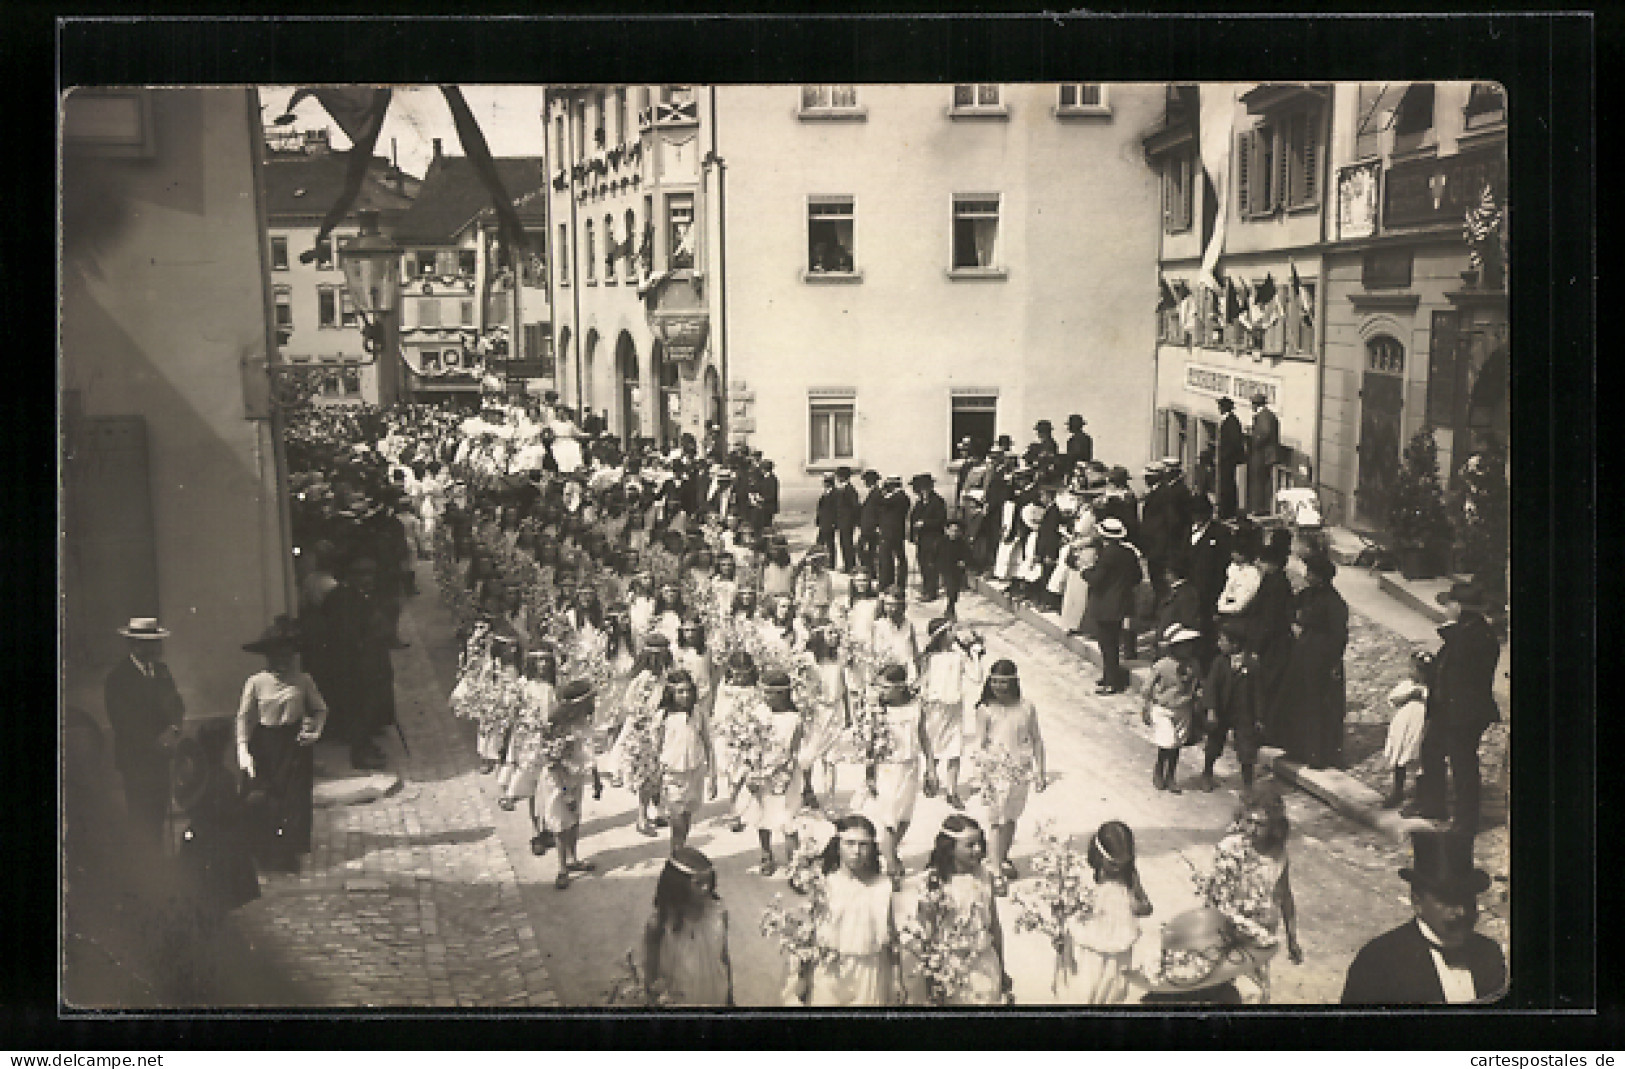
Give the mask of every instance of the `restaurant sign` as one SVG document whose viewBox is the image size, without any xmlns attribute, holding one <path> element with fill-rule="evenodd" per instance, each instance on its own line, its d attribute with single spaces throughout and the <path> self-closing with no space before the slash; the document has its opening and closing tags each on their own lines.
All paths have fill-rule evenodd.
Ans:
<svg viewBox="0 0 1625 1069">
<path fill-rule="evenodd" d="M 666 362 L 685 362 L 695 360 L 704 349 L 708 330 L 708 316 L 704 314 L 669 314 L 655 316 L 654 325 L 662 343 Z"/>
<path fill-rule="evenodd" d="M 1187 362 L 1185 381 L 1186 391 L 1216 398 L 1227 397 L 1243 402 L 1258 394 L 1263 394 L 1272 408 L 1277 408 L 1281 381 L 1276 377 L 1234 372 L 1229 370 Z"/>
<path fill-rule="evenodd" d="M 1407 226 L 1446 222 L 1461 223 L 1468 207 L 1477 205 L 1485 184 L 1490 184 L 1497 203 L 1505 203 L 1507 162 L 1504 150 L 1492 149 L 1439 158 L 1431 158 L 1399 162 L 1390 167 L 1383 183 L 1384 205 L 1383 226 Z"/>
</svg>

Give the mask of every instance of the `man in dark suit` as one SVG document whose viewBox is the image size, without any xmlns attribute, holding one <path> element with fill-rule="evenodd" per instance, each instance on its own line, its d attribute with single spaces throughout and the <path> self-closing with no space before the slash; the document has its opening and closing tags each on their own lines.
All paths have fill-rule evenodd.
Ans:
<svg viewBox="0 0 1625 1069">
<path fill-rule="evenodd" d="M 1247 440 L 1238 417 L 1234 414 L 1234 400 L 1223 396 L 1216 403 L 1222 416 L 1219 428 L 1217 466 L 1217 491 L 1218 517 L 1223 520 L 1233 519 L 1237 513 L 1237 471 L 1247 457 Z"/>
<path fill-rule="evenodd" d="M 153 618 L 135 618 L 118 631 L 128 639 L 128 654 L 108 673 L 104 688 L 105 709 L 113 737 L 114 762 L 123 780 L 130 824 L 144 847 L 158 850 L 170 797 L 170 755 L 179 740 L 184 707 L 169 669 L 162 661 L 162 639 L 170 634 Z"/>
<path fill-rule="evenodd" d="M 1133 612 L 1134 591 L 1140 580 L 1140 563 L 1133 550 L 1123 544 L 1128 531 L 1120 519 L 1109 517 L 1098 522 L 1096 528 L 1103 541 L 1094 566 L 1083 572 L 1088 591 L 1085 612 L 1085 625 L 1097 639 L 1102 659 L 1103 673 L 1096 689 L 1097 694 L 1118 694 L 1126 690 L 1130 675 L 1120 664 L 1123 620 Z"/>
<path fill-rule="evenodd" d="M 871 469 L 863 473 L 862 479 L 867 489 L 860 510 L 859 528 L 860 532 L 859 556 L 862 568 L 874 576 L 877 567 L 880 515 L 880 508 L 883 495 L 881 490 L 879 473 Z"/>
<path fill-rule="evenodd" d="M 1231 541 L 1228 529 L 1213 519 L 1213 506 L 1206 497 L 1197 497 L 1191 503 L 1192 520 L 1188 530 L 1181 538 L 1186 559 L 1185 572 L 1197 590 L 1202 623 L 1199 628 L 1204 634 L 1200 657 L 1204 665 L 1209 664 L 1216 649 L 1214 627 L 1214 616 L 1219 598 L 1224 588 L 1231 556 Z"/>
<path fill-rule="evenodd" d="M 921 576 L 923 601 L 933 601 L 939 596 L 941 543 L 944 537 L 947 518 L 946 502 L 934 489 L 934 478 L 928 473 L 921 473 L 912 479 L 911 486 L 916 495 L 916 500 L 909 513 L 908 522 L 909 540 L 915 544 L 917 561 Z"/>
<path fill-rule="evenodd" d="M 1073 414 L 1068 417 L 1067 425 L 1069 433 L 1065 454 L 1070 471 L 1076 471 L 1094 459 L 1092 437 L 1083 430 L 1086 422 L 1079 414 Z"/>
<path fill-rule="evenodd" d="M 822 478 L 822 490 L 815 506 L 816 545 L 824 549 L 829 559 L 834 559 L 837 524 L 837 494 L 834 476 L 826 473 Z"/>
<path fill-rule="evenodd" d="M 380 769 L 386 763 L 375 737 L 395 719 L 394 683 L 388 622 L 376 595 L 377 565 L 367 557 L 351 561 L 339 586 L 325 600 L 322 612 L 332 670 L 333 693 L 324 695 L 330 708 L 331 735 L 349 744 L 351 765 L 357 769 Z"/>
<path fill-rule="evenodd" d="M 978 571 L 985 570 L 993 564 L 1002 532 L 1004 506 L 1011 496 L 1006 448 L 999 444 L 990 451 L 987 461 L 985 500 L 980 522 L 974 532 L 966 532 L 972 546 L 968 555 L 970 567 Z"/>
<path fill-rule="evenodd" d="M 1473 866 L 1472 837 L 1449 832 L 1423 831 L 1413 834 L 1414 867 L 1400 869 L 1398 874 L 1410 884 L 1414 919 L 1374 939 L 1358 952 L 1348 971 L 1341 1001 L 1344 1005 L 1406 1005 L 1487 1002 L 1499 996 L 1506 987 L 1506 957 L 1494 941 L 1474 931 L 1478 913 L 1477 896 L 1490 887 L 1490 876 Z"/>
<path fill-rule="evenodd" d="M 780 510 L 780 482 L 774 470 L 774 463 L 770 460 L 762 460 L 759 467 L 758 486 L 761 499 L 759 529 L 765 531 L 769 529 Z"/>
<path fill-rule="evenodd" d="M 1456 584 L 1439 599 L 1447 606 L 1453 620 L 1438 629 L 1443 643 L 1436 656 L 1432 686 L 1427 697 L 1426 728 L 1420 754 L 1421 767 L 1413 802 L 1402 814 L 1439 820 L 1447 818 L 1447 770 L 1454 783 L 1456 807 L 1452 828 L 1470 837 L 1477 833 L 1481 784 L 1477 751 L 1483 732 L 1500 717 L 1493 693 L 1495 667 L 1499 657 L 1499 645 L 1484 613 L 1486 601 L 1479 587 L 1466 582 Z"/>
<path fill-rule="evenodd" d="M 857 571 L 857 560 L 855 550 L 855 533 L 860 524 L 862 505 L 857 491 L 851 482 L 851 469 L 844 465 L 837 468 L 835 475 L 835 507 L 836 533 L 839 541 L 841 567 L 848 575 Z"/>
<path fill-rule="evenodd" d="M 1268 407 L 1267 397 L 1261 393 L 1253 396 L 1252 403 L 1255 410 L 1249 441 L 1248 456 L 1248 509 L 1252 515 L 1271 515 L 1274 509 L 1274 471 L 1279 459 L 1279 422 L 1276 416 Z"/>
<path fill-rule="evenodd" d="M 1170 491 L 1174 480 L 1159 461 L 1145 466 L 1142 477 L 1147 488 L 1141 503 L 1139 531 L 1135 544 L 1145 557 L 1148 576 L 1159 600 L 1165 592 L 1164 576 L 1172 553 L 1172 547 L 1182 528 L 1175 528 L 1174 503 Z"/>
<path fill-rule="evenodd" d="M 882 589 L 894 586 L 907 590 L 908 564 L 905 546 L 907 540 L 910 503 L 908 495 L 903 491 L 900 476 L 888 476 L 882 488 L 878 512 L 878 576 Z"/>
</svg>

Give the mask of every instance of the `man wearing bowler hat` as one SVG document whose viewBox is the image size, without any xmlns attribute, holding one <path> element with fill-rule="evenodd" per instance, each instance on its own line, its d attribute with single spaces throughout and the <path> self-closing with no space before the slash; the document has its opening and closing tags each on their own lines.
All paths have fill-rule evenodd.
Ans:
<svg viewBox="0 0 1625 1069">
<path fill-rule="evenodd" d="M 1066 447 L 1066 457 L 1072 470 L 1077 470 L 1094 459 L 1092 437 L 1083 429 L 1087 422 L 1078 413 L 1068 416 L 1067 425 L 1069 436 Z"/>
<path fill-rule="evenodd" d="M 922 601 L 934 601 L 939 595 L 940 576 L 939 565 L 947 517 L 946 501 L 934 491 L 934 478 L 928 473 L 919 473 L 911 482 L 916 499 L 909 516 L 909 540 L 915 544 L 917 562 L 921 575 Z"/>
<path fill-rule="evenodd" d="M 839 542 L 841 568 L 849 575 L 855 572 L 858 566 L 855 548 L 855 534 L 860 524 L 862 505 L 857 490 L 851 483 L 852 470 L 844 464 L 835 470 L 835 508 L 836 532 Z"/>
<path fill-rule="evenodd" d="M 1268 397 L 1260 391 L 1251 398 L 1254 412 L 1248 446 L 1248 511 L 1253 515 L 1271 515 L 1274 508 L 1274 470 L 1279 458 L 1280 435 L 1278 418 L 1268 407 Z"/>
<path fill-rule="evenodd" d="M 908 532 L 908 518 L 911 504 L 899 476 L 888 476 L 883 485 L 879 502 L 878 529 L 878 577 L 882 588 L 894 585 L 907 589 L 908 565 L 905 546 Z"/>
<path fill-rule="evenodd" d="M 1228 397 L 1221 397 L 1217 403 L 1221 418 L 1218 435 L 1217 472 L 1217 497 L 1218 517 L 1222 520 L 1234 519 L 1237 513 L 1237 471 L 1247 457 L 1247 438 L 1234 411 L 1234 401 Z"/>
<path fill-rule="evenodd" d="M 1420 754 L 1421 769 L 1413 802 L 1402 815 L 1441 820 L 1448 818 L 1446 768 L 1454 782 L 1455 804 L 1453 829 L 1472 837 L 1478 829 L 1480 786 L 1478 747 L 1486 727 L 1500 719 L 1493 693 L 1494 674 L 1500 647 L 1484 614 L 1487 603 L 1481 588 L 1470 582 L 1458 582 L 1440 597 L 1452 619 L 1437 630 L 1443 641 L 1435 659 L 1433 682 L 1427 698 L 1426 727 Z"/>
<path fill-rule="evenodd" d="M 169 669 L 162 661 L 162 640 L 171 633 L 154 618 L 135 618 L 118 630 L 127 640 L 128 654 L 108 673 L 104 689 L 105 709 L 113 737 L 114 762 L 122 778 L 131 826 L 142 845 L 155 849 L 159 847 L 170 798 L 170 756 L 178 742 L 185 709 Z"/>
<path fill-rule="evenodd" d="M 1471 837 L 1447 832 L 1423 831 L 1413 834 L 1413 867 L 1399 869 L 1399 875 L 1410 884 L 1413 919 L 1371 941 L 1358 952 L 1348 971 L 1341 999 L 1342 1004 L 1451 1004 L 1487 1002 L 1499 995 L 1506 987 L 1506 961 L 1497 943 L 1473 930 L 1478 916 L 1477 897 L 1491 886 L 1487 873 L 1473 866 Z"/>
<path fill-rule="evenodd" d="M 865 485 L 865 495 L 860 506 L 859 530 L 860 536 L 858 551 L 862 568 L 872 576 L 876 569 L 882 496 L 881 477 L 877 471 L 870 469 L 863 473 L 862 480 Z"/>
</svg>

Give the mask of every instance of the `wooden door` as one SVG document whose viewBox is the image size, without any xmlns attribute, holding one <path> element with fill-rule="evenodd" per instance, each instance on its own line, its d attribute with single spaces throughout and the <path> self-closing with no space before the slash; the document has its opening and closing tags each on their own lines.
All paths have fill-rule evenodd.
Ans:
<svg viewBox="0 0 1625 1069">
<path fill-rule="evenodd" d="M 1400 460 L 1400 443 L 1403 379 L 1395 375 L 1369 371 L 1364 374 L 1361 392 L 1361 426 L 1358 450 L 1358 486 L 1356 492 L 1356 513 L 1360 523 L 1379 528 L 1386 527 L 1390 492 L 1397 477 Z"/>
</svg>

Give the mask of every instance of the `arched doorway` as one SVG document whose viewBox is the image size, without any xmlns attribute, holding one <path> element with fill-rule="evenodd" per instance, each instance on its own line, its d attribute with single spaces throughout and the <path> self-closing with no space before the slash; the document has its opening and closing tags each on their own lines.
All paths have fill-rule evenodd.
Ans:
<svg viewBox="0 0 1625 1069">
<path fill-rule="evenodd" d="M 574 407 L 575 401 L 573 390 L 573 354 L 570 349 L 572 333 L 569 327 L 565 326 L 560 329 L 557 345 L 554 351 L 553 372 L 553 387 L 559 395 L 558 403 L 566 407 Z"/>
<path fill-rule="evenodd" d="M 1361 390 L 1361 413 L 1356 500 L 1356 514 L 1361 522 L 1379 528 L 1386 528 L 1391 492 L 1399 468 L 1405 359 L 1404 346 L 1389 334 L 1376 334 L 1367 339 L 1365 347 L 1366 358 Z"/>
<path fill-rule="evenodd" d="M 703 389 L 705 408 L 705 421 L 707 425 L 721 426 L 723 401 L 719 375 L 715 366 L 707 366 L 703 378 Z"/>
<path fill-rule="evenodd" d="M 657 341 L 653 354 L 660 381 L 660 404 L 661 448 L 667 450 L 676 447 L 681 435 L 681 386 L 679 366 L 676 362 L 667 360 L 662 346 Z"/>
<path fill-rule="evenodd" d="M 582 359 L 580 393 L 582 411 L 578 415 L 578 426 L 582 425 L 590 413 L 595 411 L 594 385 L 595 381 L 594 365 L 599 336 L 596 329 L 589 329 L 586 336 Z"/>
<path fill-rule="evenodd" d="M 622 331 L 617 342 L 616 364 L 620 385 L 619 430 L 624 443 L 629 445 L 633 439 L 642 435 L 638 409 L 641 392 L 637 353 L 629 332 Z"/>
</svg>

